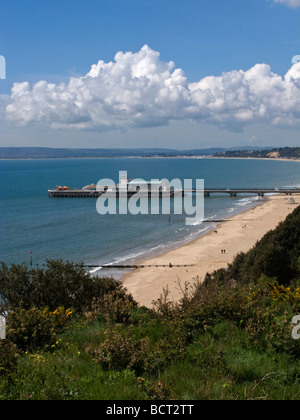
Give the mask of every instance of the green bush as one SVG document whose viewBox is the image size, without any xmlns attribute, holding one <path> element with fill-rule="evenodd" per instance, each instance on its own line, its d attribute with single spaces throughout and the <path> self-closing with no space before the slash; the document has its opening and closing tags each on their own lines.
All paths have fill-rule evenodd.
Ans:
<svg viewBox="0 0 300 420">
<path fill-rule="evenodd" d="M 292 334 L 291 316 L 286 311 L 280 316 L 278 316 L 278 308 L 265 307 L 260 309 L 257 313 L 255 319 L 249 319 L 245 329 L 247 333 L 248 341 L 258 349 L 261 351 L 273 350 L 276 352 L 284 353 L 298 360 L 300 356 L 300 345 L 299 341 L 293 339 Z"/>
<path fill-rule="evenodd" d="M 86 318 L 90 320 L 99 319 L 101 318 L 109 323 L 120 323 L 127 324 L 132 322 L 132 311 L 137 308 L 137 303 L 133 300 L 132 296 L 128 294 L 124 295 L 122 291 L 115 291 L 107 294 L 101 298 L 94 298 L 91 306 L 91 310 L 85 313 Z"/>
<path fill-rule="evenodd" d="M 54 344 L 56 340 L 56 326 L 55 319 L 48 314 L 47 311 L 43 311 L 35 308 L 29 310 L 19 309 L 8 314 L 6 329 L 7 338 L 13 342 L 21 351 L 35 351 Z"/>
<path fill-rule="evenodd" d="M 12 343 L 8 340 L 0 340 L 0 377 L 5 375 L 9 373 L 15 368 L 17 363 L 17 359 L 19 355 L 17 347 Z"/>
<path fill-rule="evenodd" d="M 234 323 L 238 326 L 243 327 L 254 309 L 249 303 L 248 297 L 249 293 L 249 287 L 240 285 L 234 282 L 227 281 L 223 284 L 213 279 L 209 282 L 198 285 L 190 299 L 190 306 L 185 310 L 184 317 L 189 333 L 192 337 L 199 332 L 203 332 L 215 325 L 224 321 L 228 321 Z"/>
<path fill-rule="evenodd" d="M 47 265 L 45 269 L 38 268 L 30 269 L 25 265 L 13 265 L 9 268 L 3 263 L 1 263 L 0 270 L 0 313 L 21 308 L 28 310 L 34 307 L 39 308 L 48 307 L 51 312 L 60 307 L 69 308 L 74 308 L 76 312 L 81 313 L 91 308 L 93 298 L 99 299 L 111 292 L 117 292 L 120 298 L 126 296 L 126 291 L 120 282 L 110 278 L 93 277 L 85 271 L 83 264 L 74 264 L 70 262 L 56 261 L 47 260 Z"/>
<path fill-rule="evenodd" d="M 98 363 L 103 368 L 109 370 L 119 370 L 130 369 L 135 371 L 137 375 L 138 375 L 145 371 L 149 370 L 154 362 L 154 355 L 152 351 L 150 340 L 147 338 L 137 339 L 129 332 L 127 335 L 121 334 L 119 330 L 115 328 L 116 329 L 110 329 L 105 332 L 105 341 L 97 348 L 87 350 L 93 357 L 94 361 Z"/>
<path fill-rule="evenodd" d="M 176 359 L 182 359 L 186 356 L 186 352 L 188 341 L 188 335 L 185 320 L 188 306 L 189 308 L 189 299 L 185 295 L 180 303 L 175 303 L 169 300 L 169 292 L 168 288 L 163 290 L 162 294 L 158 300 L 153 302 L 154 323 L 158 323 L 160 332 L 158 343 L 159 352 L 161 356 L 162 365 L 166 365 L 170 362 Z"/>
</svg>

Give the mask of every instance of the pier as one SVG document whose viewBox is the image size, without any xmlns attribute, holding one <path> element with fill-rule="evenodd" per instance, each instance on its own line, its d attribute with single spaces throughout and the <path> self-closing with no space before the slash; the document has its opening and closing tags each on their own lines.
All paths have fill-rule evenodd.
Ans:
<svg viewBox="0 0 300 420">
<path fill-rule="evenodd" d="M 147 190 L 143 191 L 135 190 L 137 191 L 130 191 L 120 192 L 119 190 L 111 191 L 107 191 L 103 192 L 94 190 L 88 190 L 72 189 L 70 190 L 48 190 L 49 197 L 60 198 L 97 198 L 105 194 L 106 197 L 114 197 L 118 198 L 123 197 L 129 197 L 133 196 L 138 193 L 143 196 L 149 197 L 162 197 L 166 196 L 171 197 L 178 196 L 182 196 L 184 195 L 183 191 L 169 191 L 171 192 L 151 191 Z"/>
<path fill-rule="evenodd" d="M 239 195 L 255 195 L 262 197 L 268 194 L 278 194 L 290 196 L 296 194 L 300 194 L 300 189 L 298 188 L 244 188 L 237 189 L 231 188 L 207 188 L 202 191 L 197 191 L 196 189 L 186 190 L 176 190 L 172 189 L 163 192 L 158 190 L 156 191 L 147 190 L 143 191 L 141 190 L 120 192 L 117 188 L 115 191 L 98 191 L 94 189 L 89 190 L 85 189 L 52 189 L 48 190 L 48 196 L 52 198 L 99 198 L 103 193 L 107 197 L 118 197 L 116 198 L 127 196 L 128 198 L 138 193 L 142 196 L 153 197 L 171 197 L 182 196 L 189 194 L 204 193 L 204 197 L 209 197 L 213 194 L 226 194 L 232 197 L 236 197 Z"/>
<path fill-rule="evenodd" d="M 300 189 L 294 188 L 273 188 L 275 189 L 267 188 L 250 188 L 252 189 L 246 188 L 234 189 L 230 188 L 224 189 L 211 189 L 209 188 L 204 190 L 204 193 L 205 197 L 209 197 L 212 194 L 227 194 L 231 196 L 231 197 L 235 197 L 241 194 L 243 195 L 247 194 L 252 195 L 256 195 L 262 197 L 267 194 L 278 194 L 291 195 L 295 194 L 300 193 Z"/>
</svg>

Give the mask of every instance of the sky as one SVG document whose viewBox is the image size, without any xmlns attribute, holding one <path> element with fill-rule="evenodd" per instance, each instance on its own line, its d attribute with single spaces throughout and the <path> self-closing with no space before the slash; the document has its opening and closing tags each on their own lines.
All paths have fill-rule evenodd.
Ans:
<svg viewBox="0 0 300 420">
<path fill-rule="evenodd" d="M 93 148 L 164 147 L 181 149 L 219 147 L 258 146 L 272 147 L 300 146 L 300 62 L 300 0 L 55 0 L 0 0 L 0 55 L 6 60 L 6 79 L 0 79 L 0 146 L 88 147 Z"/>
</svg>

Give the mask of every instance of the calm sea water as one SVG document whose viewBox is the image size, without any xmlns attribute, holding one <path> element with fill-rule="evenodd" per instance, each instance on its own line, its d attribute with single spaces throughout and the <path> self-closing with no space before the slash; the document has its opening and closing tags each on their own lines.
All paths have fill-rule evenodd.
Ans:
<svg viewBox="0 0 300 420">
<path fill-rule="evenodd" d="M 139 258 L 161 252 L 190 240 L 214 227 L 213 223 L 193 226 L 185 226 L 184 217 L 171 215 L 171 224 L 168 215 L 114 215 L 100 216 L 96 210 L 96 199 L 58 199 L 48 198 L 47 190 L 58 185 L 65 185 L 75 188 L 98 182 L 101 178 L 112 178 L 117 184 L 120 170 L 127 170 L 130 178 L 157 179 L 204 179 L 206 187 L 214 188 L 259 187 L 280 187 L 300 186 L 300 164 L 296 162 L 245 160 L 177 159 L 148 159 L 125 158 L 117 159 L 45 160 L 0 161 L 0 192 L 1 196 L 0 207 L 1 216 L 0 237 L 0 259 L 8 264 L 24 262 L 28 264 L 32 253 L 33 264 L 43 265 L 47 259 L 56 259 L 61 258 L 76 262 L 82 261 L 86 264 L 129 263 Z M 205 218 L 221 218 L 236 214 L 252 206 L 256 205 L 258 201 L 256 197 L 243 197 L 213 196 L 205 200 Z"/>
</svg>

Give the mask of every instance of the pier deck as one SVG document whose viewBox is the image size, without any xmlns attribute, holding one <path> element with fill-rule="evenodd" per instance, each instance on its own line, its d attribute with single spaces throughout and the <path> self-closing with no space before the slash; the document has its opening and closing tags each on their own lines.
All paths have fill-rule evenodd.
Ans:
<svg viewBox="0 0 300 420">
<path fill-rule="evenodd" d="M 267 194 L 280 194 L 289 195 L 300 194 L 300 189 L 292 188 L 287 189 L 285 188 L 278 189 L 264 188 L 256 188 L 252 189 L 246 188 L 237 189 L 227 188 L 206 188 L 204 191 L 204 196 L 209 197 L 213 194 L 226 194 L 235 197 L 239 195 L 256 195 L 262 197 Z M 99 192 L 95 190 L 87 190 L 77 189 L 63 190 L 53 189 L 48 191 L 48 196 L 52 198 L 97 198 L 104 194 L 104 192 Z M 183 196 L 186 194 L 201 192 L 203 193 L 203 191 L 198 191 L 194 189 L 192 190 L 171 190 L 169 193 L 165 192 L 137 191 L 127 191 L 127 197 L 131 197 L 137 193 L 150 197 L 159 196 L 159 197 L 168 196 L 172 197 L 179 196 Z M 106 197 L 108 196 L 115 197 L 119 197 L 120 195 L 118 190 L 110 192 L 105 192 Z"/>
</svg>

